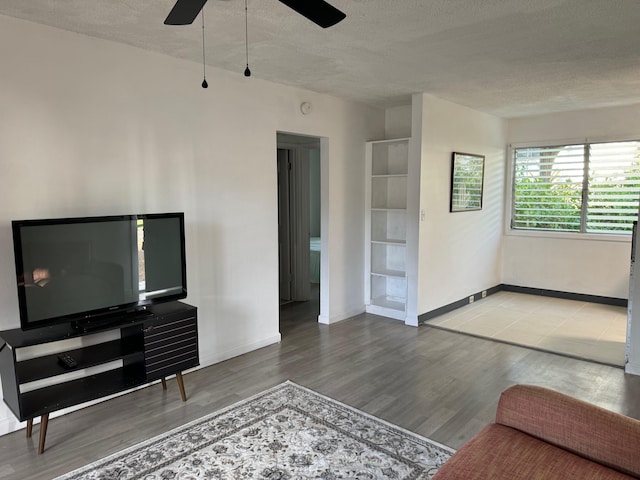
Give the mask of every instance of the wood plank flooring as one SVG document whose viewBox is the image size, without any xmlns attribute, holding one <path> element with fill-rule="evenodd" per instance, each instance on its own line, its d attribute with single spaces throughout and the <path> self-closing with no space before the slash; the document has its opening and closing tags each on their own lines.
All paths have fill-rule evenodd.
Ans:
<svg viewBox="0 0 640 480">
<path fill-rule="evenodd" d="M 493 419 L 499 393 L 514 383 L 529 383 L 551 387 L 618 412 L 640 419 L 640 377 L 625 375 L 622 369 L 559 356 L 428 327 L 408 327 L 397 321 L 365 314 L 330 326 L 316 324 L 317 312 L 311 303 L 284 307 L 281 316 L 282 342 L 188 374 L 184 378 L 188 401 L 182 403 L 175 379 L 170 380 L 166 393 L 159 384 L 50 420 L 45 454 L 37 455 L 38 426 L 34 427 L 34 438 L 26 439 L 24 430 L 0 437 L 0 479 L 45 479 L 57 476 L 224 407 L 288 379 L 376 416 L 455 448 L 459 447 Z"/>
</svg>

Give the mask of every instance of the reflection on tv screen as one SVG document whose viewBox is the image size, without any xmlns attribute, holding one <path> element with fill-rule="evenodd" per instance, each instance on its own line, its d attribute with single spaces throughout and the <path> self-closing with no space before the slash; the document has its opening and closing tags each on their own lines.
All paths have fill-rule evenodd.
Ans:
<svg viewBox="0 0 640 480">
<path fill-rule="evenodd" d="M 184 265 L 183 225 L 180 217 L 141 218 L 134 216 L 108 220 L 101 220 L 54 224 L 30 224 L 26 222 L 19 226 L 20 252 L 17 258 L 19 290 L 24 296 L 21 302 L 21 315 L 30 323 L 61 317 L 72 317 L 123 306 L 149 303 L 186 292 Z"/>
</svg>

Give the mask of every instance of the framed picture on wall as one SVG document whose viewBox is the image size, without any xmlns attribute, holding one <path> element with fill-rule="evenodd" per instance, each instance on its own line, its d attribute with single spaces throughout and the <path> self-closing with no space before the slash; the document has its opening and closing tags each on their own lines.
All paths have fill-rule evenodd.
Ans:
<svg viewBox="0 0 640 480">
<path fill-rule="evenodd" d="M 456 212 L 482 210 L 483 191 L 484 169 L 485 157 L 481 155 L 455 152 L 452 153 L 451 184 L 450 212 Z"/>
</svg>

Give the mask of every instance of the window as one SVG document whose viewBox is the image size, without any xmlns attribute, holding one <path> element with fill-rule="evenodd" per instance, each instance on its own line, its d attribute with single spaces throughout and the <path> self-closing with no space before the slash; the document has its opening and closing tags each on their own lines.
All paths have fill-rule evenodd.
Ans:
<svg viewBox="0 0 640 480">
<path fill-rule="evenodd" d="M 541 230 L 586 233 L 631 234 L 633 221 L 637 219 L 640 193 L 640 141 L 617 142 L 519 148 L 514 149 L 514 176 L 512 229 L 523 230 Z"/>
</svg>

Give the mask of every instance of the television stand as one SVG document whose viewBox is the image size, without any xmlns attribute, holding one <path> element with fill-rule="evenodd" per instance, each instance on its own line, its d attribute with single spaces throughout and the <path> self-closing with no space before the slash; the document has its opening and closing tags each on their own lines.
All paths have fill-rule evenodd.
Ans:
<svg viewBox="0 0 640 480">
<path fill-rule="evenodd" d="M 117 325 L 104 325 L 89 332 L 80 331 L 67 324 L 24 331 L 19 329 L 0 331 L 0 339 L 9 347 L 0 349 L 0 372 L 4 401 L 18 419 L 26 422 L 26 436 L 31 439 L 34 418 L 41 417 L 38 453 L 44 452 L 50 413 L 69 407 L 108 396 L 160 380 L 163 390 L 167 389 L 166 378 L 175 374 L 182 401 L 187 400 L 182 372 L 199 365 L 197 322 L 197 308 L 180 302 L 170 302 L 147 307 L 147 315 L 135 316 L 135 312 L 124 314 Z M 67 351 L 52 352 L 58 341 L 95 335 L 99 332 L 118 332 L 117 340 L 107 340 Z M 35 358 L 24 359 L 20 349 L 47 345 L 42 355 Z M 63 365 L 58 358 L 59 353 L 67 353 L 75 360 L 76 366 Z M 108 364 L 119 365 L 104 371 Z M 112 338 L 117 335 L 104 335 Z"/>
</svg>

